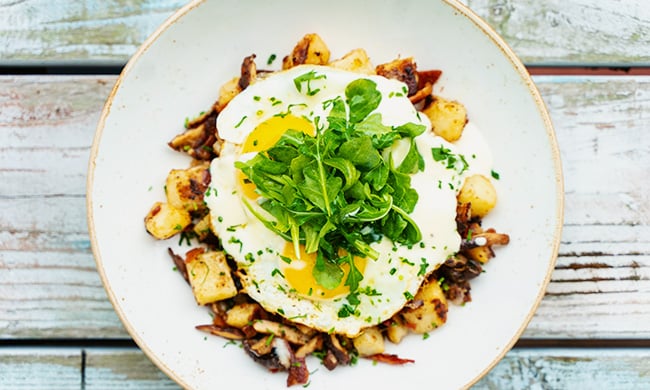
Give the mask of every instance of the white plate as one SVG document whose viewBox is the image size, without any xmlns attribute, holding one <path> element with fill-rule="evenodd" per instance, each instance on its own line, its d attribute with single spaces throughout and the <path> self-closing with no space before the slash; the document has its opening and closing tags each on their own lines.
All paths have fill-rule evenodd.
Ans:
<svg viewBox="0 0 650 390">
<path fill-rule="evenodd" d="M 494 166 L 502 178 L 496 184 L 500 202 L 484 223 L 510 235 L 511 240 L 486 267 L 486 274 L 472 283 L 473 302 L 450 310 L 447 324 L 425 340 L 415 334 L 388 351 L 417 361 L 405 366 L 374 365 L 364 360 L 354 367 L 342 367 L 330 372 L 313 360 L 310 389 L 341 388 L 351 383 L 363 383 L 365 388 L 402 387 L 406 383 L 435 383 L 436 388 L 459 388 L 471 385 L 492 368 L 514 344 L 527 325 L 543 295 L 556 258 L 562 222 L 563 194 L 560 160 L 552 125 L 538 92 L 517 57 L 487 25 L 460 3 L 450 0 L 321 1 L 287 0 L 273 2 L 225 0 L 190 3 L 163 24 L 127 64 L 104 108 L 92 148 L 88 182 L 88 218 L 94 256 L 107 293 L 125 327 L 149 358 L 174 380 L 186 388 L 214 388 L 229 384 L 242 388 L 284 388 L 287 375 L 269 373 L 234 346 L 224 347 L 225 341 L 194 330 L 195 325 L 211 322 L 208 313 L 194 303 L 191 290 L 173 268 L 166 251 L 171 242 L 156 242 L 144 230 L 143 217 L 155 201 L 164 199 L 163 184 L 169 169 L 187 167 L 188 158 L 168 148 L 165 143 L 182 130 L 184 119 L 204 110 L 217 98 L 219 86 L 238 73 L 242 58 L 255 52 L 261 68 L 270 54 L 278 54 L 278 62 L 306 32 L 315 32 L 322 36 L 336 58 L 357 47 L 365 47 L 375 65 L 400 56 L 415 56 L 420 69 L 442 68 L 443 74 L 436 91 L 465 103 L 471 120 L 479 126 L 487 137 L 494 154 Z"/>
</svg>

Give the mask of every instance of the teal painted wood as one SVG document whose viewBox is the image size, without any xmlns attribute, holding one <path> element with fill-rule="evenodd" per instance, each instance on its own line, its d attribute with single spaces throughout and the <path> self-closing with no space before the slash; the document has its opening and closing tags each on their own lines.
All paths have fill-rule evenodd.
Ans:
<svg viewBox="0 0 650 390">
<path fill-rule="evenodd" d="M 493 27 L 514 49 L 524 62 L 530 65 L 606 65 L 617 66 L 650 65 L 650 9 L 645 0 L 545 0 L 461 0 Z M 44 0 L 0 1 L 0 64 L 86 64 L 93 63 L 119 65 L 125 63 L 143 41 L 169 16 L 188 1 L 178 0 L 142 0 L 134 1 L 62 0 L 54 2 Z"/>
</svg>

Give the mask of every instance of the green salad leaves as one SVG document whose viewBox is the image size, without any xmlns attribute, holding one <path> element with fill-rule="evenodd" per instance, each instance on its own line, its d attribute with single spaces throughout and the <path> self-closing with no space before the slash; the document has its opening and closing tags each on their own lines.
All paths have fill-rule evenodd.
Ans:
<svg viewBox="0 0 650 390">
<path fill-rule="evenodd" d="M 314 117 L 315 137 L 289 128 L 274 146 L 245 162 L 237 162 L 236 167 L 241 170 L 256 187 L 261 197 L 260 206 L 274 218 L 267 218 L 248 203 L 249 210 L 268 228 L 293 243 L 296 253 L 300 253 L 299 245 L 304 245 L 307 253 L 317 252 L 316 263 L 312 272 L 317 282 L 326 288 L 333 289 L 343 281 L 342 264 L 349 264 L 349 270 L 345 283 L 354 293 L 364 276 L 355 266 L 353 256 L 377 258 L 379 254 L 369 245 L 385 236 L 397 244 L 412 245 L 422 240 L 420 230 L 410 216 L 418 200 L 418 193 L 410 186 L 410 175 L 424 168 L 424 161 L 417 149 L 413 138 L 425 131 L 425 126 L 409 122 L 396 128 L 381 124 L 381 113 L 373 113 L 383 99 L 374 81 L 361 78 L 346 85 L 345 98 L 339 97 L 322 103 L 325 110 L 329 109 L 326 128 L 321 122 L 321 118 Z M 392 158 L 384 158 L 384 151 L 399 139 L 411 139 L 409 152 L 399 166 L 393 166 Z M 298 91 L 312 96 L 320 91 L 310 83 L 325 76 L 309 72 L 293 80 Z"/>
</svg>

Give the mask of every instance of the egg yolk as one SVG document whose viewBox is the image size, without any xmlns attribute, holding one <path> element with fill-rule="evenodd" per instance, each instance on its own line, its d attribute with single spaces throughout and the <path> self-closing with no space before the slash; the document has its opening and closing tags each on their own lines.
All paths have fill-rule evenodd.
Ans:
<svg viewBox="0 0 650 390">
<path fill-rule="evenodd" d="M 313 275 L 312 272 L 316 262 L 316 252 L 307 254 L 305 251 L 304 245 L 300 245 L 300 257 L 296 256 L 295 250 L 292 242 L 287 242 L 284 247 L 282 254 L 286 258 L 291 259 L 291 263 L 287 264 L 283 259 L 281 266 L 285 279 L 296 291 L 299 294 L 310 299 L 331 299 L 348 295 L 350 292 L 349 287 L 345 285 L 345 281 L 349 272 L 349 264 L 342 264 L 343 276 L 340 284 L 336 288 L 329 290 L 318 284 Z M 363 274 L 366 264 L 367 259 L 355 256 L 353 260 L 357 269 Z M 342 249 L 338 255 L 344 256 L 347 253 Z"/>
<path fill-rule="evenodd" d="M 259 124 L 247 137 L 242 147 L 241 154 L 264 151 L 275 145 L 283 134 L 288 130 L 294 130 L 302 132 L 308 135 L 313 136 L 315 132 L 314 125 L 307 119 L 289 114 L 284 116 L 274 116 Z M 255 186 L 242 171 L 237 170 L 237 178 L 244 196 L 250 199 L 257 199 L 259 196 L 255 191 Z"/>
</svg>

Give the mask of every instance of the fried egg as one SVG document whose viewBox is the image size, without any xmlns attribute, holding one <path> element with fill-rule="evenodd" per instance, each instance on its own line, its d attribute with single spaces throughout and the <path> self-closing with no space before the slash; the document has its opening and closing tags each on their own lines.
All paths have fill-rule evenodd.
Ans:
<svg viewBox="0 0 650 390">
<path fill-rule="evenodd" d="M 245 292 L 268 311 L 319 330 L 353 337 L 367 327 L 376 325 L 393 316 L 415 295 L 426 276 L 448 257 L 458 251 L 461 241 L 456 228 L 456 194 L 465 175 L 474 173 L 479 166 L 491 166 L 484 147 L 479 132 L 468 129 L 468 137 L 477 139 L 450 144 L 430 131 L 430 124 L 425 115 L 420 115 L 406 96 L 403 83 L 378 76 L 368 76 L 321 66 L 302 65 L 276 73 L 251 85 L 232 100 L 217 118 L 217 129 L 224 142 L 220 156 L 212 161 L 211 169 L 212 183 L 205 200 L 210 210 L 212 228 L 220 239 L 224 249 L 236 261 Z M 375 259 L 355 257 L 354 263 L 363 276 L 355 295 L 353 315 L 341 316 L 341 309 L 350 304 L 350 289 L 342 283 L 334 289 L 327 289 L 318 284 L 311 272 L 315 263 L 315 253 L 307 254 L 301 246 L 296 253 L 294 245 L 267 228 L 247 207 L 246 202 L 258 212 L 268 216 L 259 205 L 260 197 L 255 188 L 235 166 L 236 161 L 245 161 L 273 146 L 288 128 L 314 136 L 316 121 L 327 117 L 328 108 L 322 103 L 337 97 L 345 97 L 345 88 L 350 82 L 364 77 L 375 82 L 382 98 L 375 112 L 380 113 L 385 126 L 399 126 L 409 122 L 425 126 L 427 130 L 414 139 L 424 161 L 424 169 L 411 176 L 411 186 L 418 192 L 419 200 L 410 216 L 422 232 L 422 241 L 412 246 L 399 245 L 384 237 L 370 246 L 380 255 Z M 430 150 L 441 147 L 468 157 L 469 163 L 463 173 L 449 168 L 443 162 L 435 160 Z M 397 165 L 409 150 L 409 142 L 396 141 L 389 152 Z M 312 79 L 306 91 L 297 89 L 293 80 L 309 72 L 315 72 L 318 77 Z M 348 272 L 347 264 L 342 266 L 344 274 Z"/>
</svg>

